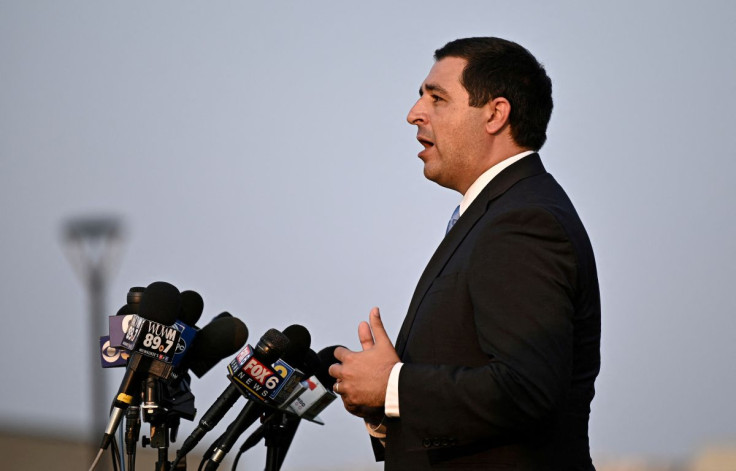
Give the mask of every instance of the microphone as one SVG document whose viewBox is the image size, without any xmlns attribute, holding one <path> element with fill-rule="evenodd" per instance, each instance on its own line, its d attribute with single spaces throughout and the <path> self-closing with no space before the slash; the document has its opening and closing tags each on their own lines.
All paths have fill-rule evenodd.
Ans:
<svg viewBox="0 0 736 471">
<path fill-rule="evenodd" d="M 178 319 L 185 324 L 191 326 L 195 326 L 195 325 L 201 317 L 204 309 L 204 301 L 200 294 L 192 290 L 186 290 L 181 292 L 180 296 L 181 298 L 181 312 Z"/>
<path fill-rule="evenodd" d="M 262 413 L 267 411 L 269 403 L 275 406 L 279 405 L 278 398 L 284 395 L 289 395 L 291 391 L 284 391 L 289 384 L 289 378 L 295 378 L 297 385 L 304 373 L 292 367 L 286 360 L 295 365 L 303 365 L 312 339 L 306 327 L 296 324 L 284 329 L 284 334 L 289 340 L 287 350 L 282 357 L 272 364 L 273 370 L 267 367 L 270 363 L 259 362 L 255 355 L 248 357 L 237 363 L 240 367 L 237 372 L 240 384 L 245 386 L 250 393 L 246 392 L 250 400 L 237 417 L 228 427 L 225 433 L 216 441 L 217 445 L 205 466 L 204 470 L 213 470 L 217 468 L 237 440 L 242 434 Z M 283 381 L 275 381 L 280 377 Z M 259 383 L 263 388 L 259 389 Z"/>
<path fill-rule="evenodd" d="M 126 296 L 126 304 L 119 309 L 115 316 L 109 316 L 109 334 L 112 347 L 121 347 L 127 330 L 134 316 L 138 314 L 140 309 L 140 304 L 145 288 L 141 287 L 131 287 Z"/>
<path fill-rule="evenodd" d="M 249 401 L 241 411 L 234 421 L 229 425 L 224 433 L 216 442 L 217 444 L 211 456 L 205 463 L 204 470 L 209 471 L 217 469 L 219 465 L 229 451 L 240 436 L 263 412 L 263 406 L 255 401 Z"/>
<path fill-rule="evenodd" d="M 308 388 L 286 407 L 287 411 L 299 417 L 317 423 L 324 424 L 317 416 L 338 397 L 332 390 L 336 379 L 329 375 L 328 370 L 331 365 L 338 362 L 334 357 L 334 352 L 338 345 L 323 348 L 317 355 L 319 359 L 318 366 L 314 375 L 306 380 Z"/>
<path fill-rule="evenodd" d="M 334 345 L 323 348 L 318 354 L 320 368 L 316 371 L 316 375 L 320 382 L 331 390 L 336 380 L 335 378 L 330 375 L 328 371 L 330 366 L 336 363 L 341 363 L 335 358 L 334 353 L 337 347 L 347 348 L 340 345 Z"/>
<path fill-rule="evenodd" d="M 280 469 L 282 465 L 302 419 L 306 419 L 321 424 L 325 424 L 316 416 L 337 398 L 332 389 L 335 379 L 328 374 L 329 366 L 335 361 L 334 351 L 337 346 L 323 348 L 317 355 L 310 348 L 311 360 L 313 368 L 308 374 L 312 376 L 303 382 L 308 385 L 307 390 L 302 393 L 286 408 L 286 412 L 282 412 L 276 415 L 275 420 L 264 423 L 267 452 L 266 470 Z M 292 408 L 293 404 L 299 404 L 300 407 Z"/>
<path fill-rule="evenodd" d="M 201 441 L 205 434 L 212 430 L 232 407 L 241 395 L 240 389 L 232 381 L 231 375 L 228 375 L 231 383 L 201 418 L 197 427 L 184 442 L 178 451 L 176 458 L 172 465 L 172 470 L 179 461 Z M 253 351 L 253 355 L 262 362 L 268 364 L 273 363 L 287 348 L 289 344 L 289 339 L 276 329 L 269 329 L 260 339 Z M 238 356 L 239 357 L 251 347 L 247 346 Z M 224 316 L 219 319 L 228 319 Z"/>
<path fill-rule="evenodd" d="M 243 347 L 248 337 L 248 330 L 244 323 L 238 318 L 230 316 L 214 319 L 197 333 L 196 337 L 178 366 L 173 369 L 171 376 L 172 380 L 167 384 L 162 404 L 168 411 L 170 415 L 176 414 L 188 420 L 194 420 L 196 413 L 194 406 L 194 397 L 190 390 L 189 384 L 190 380 L 189 371 L 193 372 L 200 378 L 222 359 L 233 354 Z"/>
<path fill-rule="evenodd" d="M 314 421 L 309 417 L 303 417 L 290 408 L 288 401 L 276 411 L 271 411 L 259 427 L 241 446 L 235 458 L 233 468 L 235 467 L 242 454 L 254 446 L 264 437 L 267 450 L 266 470 L 280 469 L 298 428 L 302 417 Z M 304 358 L 304 377 L 312 377 L 302 382 L 301 387 L 294 402 L 303 396 L 305 390 L 315 388 L 317 382 L 313 375 L 322 376 L 323 374 L 331 378 L 327 373 L 330 363 L 323 365 L 318 354 L 310 348 Z M 329 391 L 328 396 L 333 396 L 327 400 L 320 411 L 335 399 L 335 394 Z M 312 410 L 311 405 L 316 401 L 312 400 L 304 409 Z M 324 356 L 330 347 L 319 353 Z M 335 347 L 331 347 L 333 352 Z"/>
<path fill-rule="evenodd" d="M 228 313 L 222 313 L 203 328 L 199 332 L 189 354 L 180 366 L 189 369 L 199 378 L 208 372 L 222 359 L 235 353 L 243 347 L 248 337 L 248 330 L 246 326 L 240 319 L 233 317 Z"/>
<path fill-rule="evenodd" d="M 130 325 L 122 344 L 132 352 L 125 374 L 113 403 L 113 408 L 108 426 L 104 433 L 100 448 L 104 450 L 108 447 L 125 411 L 132 403 L 140 401 L 141 383 L 148 374 L 160 377 L 166 377 L 170 374 L 173 355 L 171 348 L 178 340 L 179 333 L 169 325 L 174 323 L 180 308 L 180 295 L 175 286 L 165 282 L 154 282 L 149 285 L 144 292 L 140 303 L 139 314 Z"/>
<path fill-rule="evenodd" d="M 130 355 L 122 346 L 122 342 L 130 323 L 139 310 L 139 306 L 142 295 L 145 288 L 141 287 L 132 287 L 127 294 L 127 304 L 123 305 L 114 316 L 109 316 L 109 335 L 100 337 L 100 344 L 101 364 L 102 368 L 125 367 Z"/>
<path fill-rule="evenodd" d="M 187 290 L 182 292 L 180 296 L 181 302 L 181 308 L 173 327 L 181 333 L 180 337 L 177 343 L 172 362 L 173 369 L 171 373 L 171 378 L 165 378 L 175 382 L 178 378 L 178 374 L 186 370 L 181 368 L 176 368 L 188 355 L 188 350 L 193 343 L 200 329 L 195 325 L 202 315 L 204 305 L 202 297 L 196 292 L 191 290 Z"/>
<path fill-rule="evenodd" d="M 293 325 L 285 328 L 284 333 L 290 341 L 287 350 L 282 357 L 271 364 L 262 362 L 256 357 L 248 345 L 228 366 L 231 380 L 246 397 L 254 398 L 272 406 L 277 406 L 282 404 L 293 395 L 303 377 L 303 373 L 292 365 L 302 366 L 303 359 L 309 349 L 311 337 L 307 329 L 299 325 Z"/>
</svg>

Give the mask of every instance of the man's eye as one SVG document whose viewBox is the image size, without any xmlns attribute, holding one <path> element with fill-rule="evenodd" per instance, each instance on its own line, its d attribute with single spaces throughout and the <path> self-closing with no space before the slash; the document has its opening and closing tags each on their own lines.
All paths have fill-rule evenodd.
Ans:
<svg viewBox="0 0 736 471">
<path fill-rule="evenodd" d="M 432 99 L 433 102 L 437 102 L 442 100 L 442 98 L 436 95 L 430 95 Z"/>
</svg>

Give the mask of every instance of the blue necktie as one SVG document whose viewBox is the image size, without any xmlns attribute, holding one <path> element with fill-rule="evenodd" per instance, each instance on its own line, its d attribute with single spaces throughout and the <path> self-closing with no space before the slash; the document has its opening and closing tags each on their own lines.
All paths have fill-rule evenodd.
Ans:
<svg viewBox="0 0 736 471">
<path fill-rule="evenodd" d="M 459 218 L 459 214 L 460 206 L 458 205 L 455 209 L 447 225 L 446 234 L 449 233 L 453 226 L 455 225 Z"/>
</svg>

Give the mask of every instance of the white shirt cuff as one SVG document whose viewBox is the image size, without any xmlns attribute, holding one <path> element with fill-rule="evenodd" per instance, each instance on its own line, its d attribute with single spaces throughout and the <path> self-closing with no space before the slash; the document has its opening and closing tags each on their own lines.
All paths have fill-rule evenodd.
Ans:
<svg viewBox="0 0 736 471">
<path fill-rule="evenodd" d="M 385 416 L 396 418 L 400 417 L 399 404 L 399 374 L 403 363 L 400 362 L 395 364 L 391 371 L 388 381 L 385 404 Z"/>
<path fill-rule="evenodd" d="M 365 421 L 365 424 L 369 435 L 382 440 L 386 438 L 386 427 L 383 421 L 379 424 L 374 426 Z"/>
</svg>

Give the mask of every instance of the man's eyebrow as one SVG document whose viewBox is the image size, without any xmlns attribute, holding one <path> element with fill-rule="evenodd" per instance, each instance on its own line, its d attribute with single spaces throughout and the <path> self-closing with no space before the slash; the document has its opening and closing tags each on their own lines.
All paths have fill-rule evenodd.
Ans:
<svg viewBox="0 0 736 471">
<path fill-rule="evenodd" d="M 419 91 L 420 98 L 424 94 L 424 90 L 427 90 L 429 92 L 438 92 L 443 94 L 448 95 L 448 93 L 446 89 L 445 89 L 441 86 L 437 84 L 428 83 L 424 83 L 426 84 L 423 84 Z"/>
</svg>

